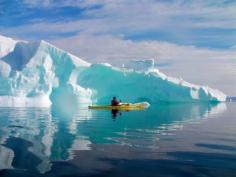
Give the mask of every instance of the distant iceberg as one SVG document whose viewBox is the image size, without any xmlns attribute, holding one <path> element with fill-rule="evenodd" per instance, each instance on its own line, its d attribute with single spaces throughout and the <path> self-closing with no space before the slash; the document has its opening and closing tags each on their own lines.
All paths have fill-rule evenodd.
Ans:
<svg viewBox="0 0 236 177">
<path fill-rule="evenodd" d="M 136 71 L 142 71 L 144 72 L 150 69 L 155 67 L 155 63 L 154 59 L 145 59 L 143 60 L 133 60 L 129 61 L 126 65 L 123 65 L 123 67 L 128 69 L 132 69 Z"/>
<path fill-rule="evenodd" d="M 226 100 L 226 95 L 220 91 L 208 87 L 191 84 L 181 79 L 172 78 L 167 76 L 154 67 L 154 61 L 137 61 L 130 65 L 129 69 L 125 68 L 117 68 L 107 64 L 91 64 L 44 41 L 36 42 L 15 41 L 0 35 L 0 106 L 6 106 L 48 107 L 52 105 L 73 107 L 81 103 L 109 103 L 112 96 L 116 96 L 126 102 L 130 102 L 147 101 L 151 103 L 164 102 L 197 102 L 201 101 L 210 102 L 220 102 Z"/>
</svg>

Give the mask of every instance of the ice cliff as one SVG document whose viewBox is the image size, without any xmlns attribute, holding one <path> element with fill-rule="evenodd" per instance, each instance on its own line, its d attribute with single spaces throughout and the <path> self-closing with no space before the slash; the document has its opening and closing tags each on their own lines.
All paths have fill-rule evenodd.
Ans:
<svg viewBox="0 0 236 177">
<path fill-rule="evenodd" d="M 142 67 L 142 62 L 133 63 L 129 69 L 125 68 L 117 68 L 107 64 L 91 64 L 44 41 L 34 42 L 15 41 L 0 35 L 0 106 L 41 106 L 48 107 L 52 105 L 62 107 L 65 105 L 68 107 L 73 107 L 83 103 L 109 103 L 111 97 L 115 95 L 126 102 L 148 101 L 152 103 L 159 102 L 188 102 L 201 101 L 214 102 L 225 101 L 226 95 L 220 91 L 212 89 L 208 87 L 194 85 L 179 79 L 169 77 L 159 71 L 153 65 L 153 61 L 143 61 L 146 67 Z"/>
</svg>

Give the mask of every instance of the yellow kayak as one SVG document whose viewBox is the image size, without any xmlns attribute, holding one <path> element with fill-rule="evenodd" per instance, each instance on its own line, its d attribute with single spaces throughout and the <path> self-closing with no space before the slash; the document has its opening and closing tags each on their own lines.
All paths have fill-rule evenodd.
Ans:
<svg viewBox="0 0 236 177">
<path fill-rule="evenodd" d="M 129 103 L 121 103 L 121 104 L 117 106 L 105 105 L 96 105 L 88 106 L 89 109 L 109 109 L 113 110 L 111 109 L 120 110 L 140 110 L 145 109 L 149 107 L 149 103 L 145 102 L 141 102 L 143 103 L 137 103 L 133 104 Z"/>
</svg>

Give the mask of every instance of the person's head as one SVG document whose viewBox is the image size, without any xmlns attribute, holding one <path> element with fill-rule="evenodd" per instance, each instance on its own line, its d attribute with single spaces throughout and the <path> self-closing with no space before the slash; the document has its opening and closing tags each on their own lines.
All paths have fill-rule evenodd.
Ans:
<svg viewBox="0 0 236 177">
<path fill-rule="evenodd" d="M 116 97 L 114 95 L 113 100 L 116 100 Z"/>
</svg>

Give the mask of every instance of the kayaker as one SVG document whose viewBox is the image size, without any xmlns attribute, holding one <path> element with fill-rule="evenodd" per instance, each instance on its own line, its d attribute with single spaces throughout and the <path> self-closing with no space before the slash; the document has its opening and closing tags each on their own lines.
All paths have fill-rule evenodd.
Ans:
<svg viewBox="0 0 236 177">
<path fill-rule="evenodd" d="M 117 97 L 113 97 L 112 102 L 111 100 L 111 105 L 113 106 L 117 106 L 121 103 L 115 98 Z"/>
</svg>

